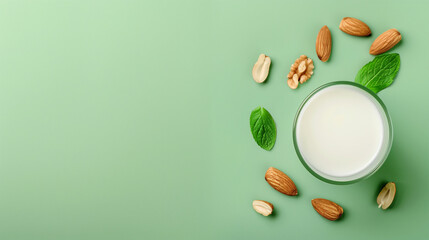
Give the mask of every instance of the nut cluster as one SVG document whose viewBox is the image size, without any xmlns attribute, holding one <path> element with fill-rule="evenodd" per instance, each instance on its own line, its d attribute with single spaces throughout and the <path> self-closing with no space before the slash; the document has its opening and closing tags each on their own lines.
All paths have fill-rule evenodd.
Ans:
<svg viewBox="0 0 429 240">
<path fill-rule="evenodd" d="M 288 86 L 292 89 L 296 89 L 298 86 L 298 82 L 302 84 L 303 83 L 310 79 L 313 73 L 314 66 L 313 61 L 313 60 L 309 58 L 305 55 L 301 55 L 291 66 L 289 74 L 287 75 L 288 81 L 287 80 Z"/>
<path fill-rule="evenodd" d="M 287 82 L 288 86 L 292 89 L 296 89 L 300 83 L 303 83 L 310 79 L 313 74 L 314 66 L 313 60 L 309 58 L 305 55 L 301 55 L 291 66 Z M 291 196 L 296 196 L 298 193 L 297 187 L 290 177 L 278 169 L 271 167 L 265 172 L 265 179 L 270 186 L 279 192 Z M 402 37 L 399 31 L 395 29 L 389 29 L 377 37 L 371 45 L 369 53 L 373 55 L 378 55 L 388 51 L 401 41 Z M 328 220 L 334 221 L 340 218 L 343 214 L 344 210 L 341 206 L 334 202 L 323 198 L 317 198 L 310 201 L 315 211 Z M 320 30 L 316 40 L 316 52 L 319 59 L 323 62 L 329 61 L 331 53 L 332 43 L 331 32 L 325 24 Z M 348 17 L 342 19 L 339 27 L 344 33 L 355 36 L 370 36 L 372 33 L 368 25 L 359 19 Z M 252 73 L 253 79 L 258 83 L 263 83 L 268 77 L 271 62 L 271 58 L 261 53 L 253 68 Z M 380 192 L 376 200 L 379 208 L 385 209 L 389 208 L 394 200 L 396 192 L 396 185 L 392 182 L 388 182 Z M 274 207 L 272 203 L 262 200 L 254 200 L 252 204 L 255 211 L 264 216 L 268 216 L 273 213 Z M 394 76 L 398 70 L 397 67 Z"/>
<path fill-rule="evenodd" d="M 378 55 L 388 51 L 401 41 L 402 37 L 399 31 L 395 29 L 389 29 L 377 37 L 372 44 L 370 48 L 369 53 L 373 55 Z M 371 31 L 367 24 L 362 21 L 358 19 L 349 17 L 346 17 L 342 19 L 339 27 L 341 31 L 354 36 L 367 36 L 371 35 Z"/>
</svg>

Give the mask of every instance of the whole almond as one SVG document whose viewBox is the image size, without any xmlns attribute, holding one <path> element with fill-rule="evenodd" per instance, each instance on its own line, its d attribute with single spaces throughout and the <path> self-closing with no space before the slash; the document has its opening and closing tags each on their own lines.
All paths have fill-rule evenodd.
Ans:
<svg viewBox="0 0 429 240">
<path fill-rule="evenodd" d="M 311 201 L 314 208 L 321 216 L 329 220 L 334 221 L 338 219 L 342 216 L 343 212 L 343 208 L 337 204 L 329 200 L 321 198 L 316 198 L 318 199 L 314 199 Z"/>
<path fill-rule="evenodd" d="M 332 41 L 331 36 L 331 34 L 329 29 L 325 24 L 320 30 L 316 40 L 316 52 L 318 56 L 319 59 L 323 62 L 325 62 L 330 58 Z"/>
<path fill-rule="evenodd" d="M 341 31 L 354 36 L 367 36 L 371 35 L 371 31 L 367 24 L 358 19 L 349 17 L 346 17 L 342 19 L 342 20 L 339 27 Z"/>
<path fill-rule="evenodd" d="M 394 199 L 396 192 L 396 187 L 395 183 L 391 182 L 390 182 L 386 184 L 380 192 L 377 198 L 377 202 L 379 209 L 380 207 L 384 210 L 386 210 L 392 203 Z"/>
<path fill-rule="evenodd" d="M 370 48 L 370 49 L 369 53 L 373 55 L 378 55 L 385 52 L 389 50 L 402 40 L 402 38 L 400 32 L 395 29 L 390 29 L 383 33 L 375 39 Z"/>
<path fill-rule="evenodd" d="M 272 214 L 273 210 L 273 205 L 270 203 L 266 201 L 260 200 L 254 200 L 252 204 L 255 211 L 263 215 L 263 216 L 267 216 Z"/>
<path fill-rule="evenodd" d="M 265 178 L 265 179 L 269 185 L 271 185 L 273 188 L 282 193 L 290 196 L 294 196 L 298 194 L 297 188 L 296 187 L 293 181 L 284 173 L 276 168 L 271 167 L 266 171 Z"/>
<path fill-rule="evenodd" d="M 264 82 L 266 79 L 269 73 L 269 69 L 270 67 L 271 61 L 270 57 L 269 57 L 264 54 L 260 54 L 260 55 L 257 61 L 254 65 L 252 72 L 252 76 L 253 76 L 255 82 L 260 83 Z"/>
</svg>

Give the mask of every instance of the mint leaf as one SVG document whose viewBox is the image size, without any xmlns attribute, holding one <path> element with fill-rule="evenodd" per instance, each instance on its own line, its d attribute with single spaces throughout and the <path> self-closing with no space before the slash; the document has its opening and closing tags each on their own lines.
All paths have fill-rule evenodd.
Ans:
<svg viewBox="0 0 429 240">
<path fill-rule="evenodd" d="M 256 107 L 252 112 L 250 116 L 250 126 L 253 137 L 257 144 L 261 147 L 266 150 L 271 150 L 275 144 L 276 136 L 276 126 L 274 121 L 272 117 L 268 111 L 262 107 Z"/>
<path fill-rule="evenodd" d="M 396 52 L 391 54 L 386 54 L 380 55 L 376 57 L 370 62 L 360 69 L 354 81 L 370 89 L 376 93 L 386 88 L 392 84 L 395 77 L 399 69 L 400 63 L 400 56 Z"/>
</svg>

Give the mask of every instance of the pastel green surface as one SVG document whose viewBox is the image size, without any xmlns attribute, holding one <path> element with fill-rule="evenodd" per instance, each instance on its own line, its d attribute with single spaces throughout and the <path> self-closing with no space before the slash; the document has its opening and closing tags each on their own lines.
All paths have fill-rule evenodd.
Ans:
<svg viewBox="0 0 429 240">
<path fill-rule="evenodd" d="M 428 1 L 259 1 L 231 0 L 137 1 L 0 0 L 0 239 L 10 240 L 91 239 L 405 239 L 424 239 L 428 236 L 429 168 L 429 82 L 427 75 L 429 50 Z M 389 109 L 394 125 L 394 142 L 390 157 L 379 171 L 369 179 L 352 185 L 339 186 L 322 182 L 306 171 L 297 158 L 292 144 L 292 122 L 299 104 L 315 88 L 327 82 L 342 80 L 353 81 L 358 70 L 373 58 L 368 52 L 372 41 L 388 28 L 398 28 L 404 39 L 392 52 L 401 54 L 401 67 L 394 83 L 379 94 Z M 277 141 L 269 153 L 256 145 L 249 129 L 249 114 L 256 105 L 268 108 L 277 124 Z M 314 77 L 296 90 L 287 88 L 286 79 L 290 64 L 302 53 L 316 60 Z M 289 197 L 276 192 L 264 181 L 264 172 L 271 166 L 283 170 L 294 180 L 299 190 L 299 197 Z M 326 221 L 313 210 L 310 200 L 317 197 L 329 198 L 342 205 L 345 211 L 343 219 L 337 222 Z M 326 64 L 318 60 L 314 49 L 317 32 L 325 23 L 331 29 L 333 44 L 331 58 Z M 341 18 L 347 16 L 357 17 L 369 25 L 374 35 L 368 38 L 350 36 L 337 29 Z M 397 196 L 392 208 L 384 212 L 376 207 L 376 195 L 384 181 L 396 181 Z M 269 77 L 265 84 L 257 84 L 252 80 L 251 69 L 261 52 L 273 59 Z M 254 212 L 250 204 L 255 198 L 273 202 L 276 214 L 265 218 Z"/>
</svg>

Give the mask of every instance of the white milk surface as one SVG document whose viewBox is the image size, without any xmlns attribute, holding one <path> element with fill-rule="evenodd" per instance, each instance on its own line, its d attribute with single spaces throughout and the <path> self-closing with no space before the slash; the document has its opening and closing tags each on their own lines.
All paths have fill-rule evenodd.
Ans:
<svg viewBox="0 0 429 240">
<path fill-rule="evenodd" d="M 383 158 L 387 148 L 389 135 L 387 118 L 380 104 L 369 94 L 360 88 L 349 85 L 334 85 L 321 90 L 311 97 L 304 106 L 301 111 L 296 124 L 296 140 L 303 159 L 315 172 L 324 177 L 332 180 L 347 181 L 359 178 L 371 172 Z"/>
</svg>

